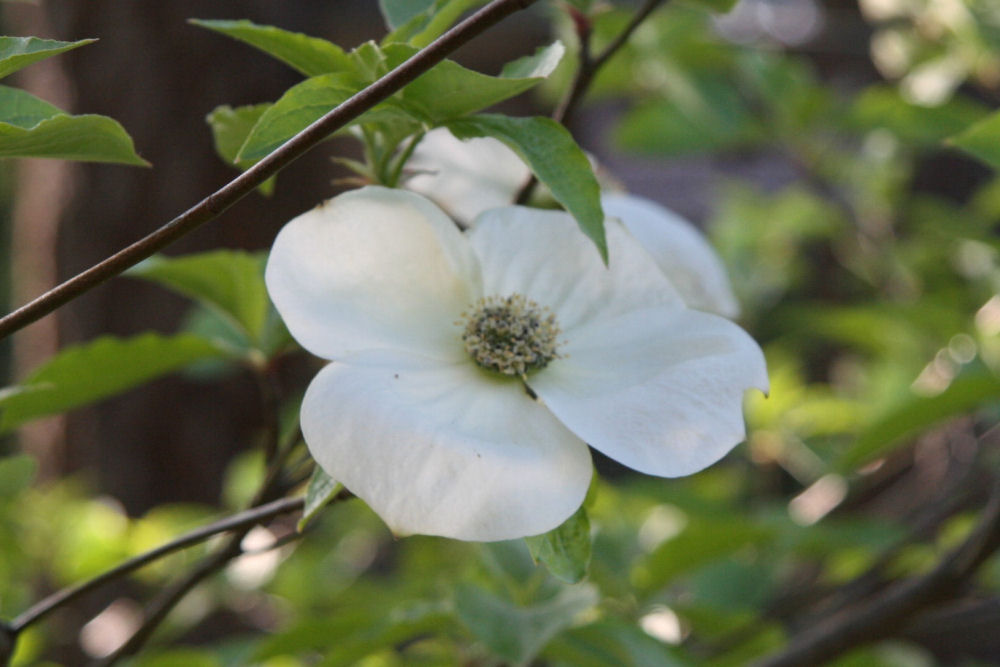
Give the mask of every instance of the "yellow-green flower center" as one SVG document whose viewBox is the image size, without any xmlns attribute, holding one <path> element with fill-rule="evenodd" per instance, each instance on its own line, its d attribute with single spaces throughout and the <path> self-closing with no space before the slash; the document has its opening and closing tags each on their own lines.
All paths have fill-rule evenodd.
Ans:
<svg viewBox="0 0 1000 667">
<path fill-rule="evenodd" d="M 553 313 L 517 293 L 506 297 L 492 296 L 479 299 L 468 312 L 463 314 L 464 329 L 462 339 L 468 353 L 479 366 L 505 375 L 525 377 L 528 372 L 542 368 L 561 355 L 556 352 L 557 337 L 561 333 Z"/>
</svg>

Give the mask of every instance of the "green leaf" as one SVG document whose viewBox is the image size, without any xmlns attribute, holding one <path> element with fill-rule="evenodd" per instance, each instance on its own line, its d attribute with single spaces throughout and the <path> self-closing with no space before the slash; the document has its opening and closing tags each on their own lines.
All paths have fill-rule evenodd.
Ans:
<svg viewBox="0 0 1000 667">
<path fill-rule="evenodd" d="M 733 100 L 706 104 L 679 104 L 672 100 L 658 100 L 642 104 L 626 114 L 615 132 L 615 139 L 626 149 L 640 153 L 670 156 L 704 153 L 751 145 L 759 138 L 759 132 L 745 107 L 731 90 Z"/>
<path fill-rule="evenodd" d="M 206 116 L 206 121 L 212 130 L 215 148 L 220 157 L 226 162 L 246 168 L 254 164 L 249 161 L 241 161 L 236 158 L 240 148 L 260 118 L 272 105 L 268 103 L 233 108 L 227 105 L 220 106 L 216 108 Z"/>
<path fill-rule="evenodd" d="M 179 369 L 197 360 L 223 356 L 224 352 L 212 342 L 189 334 L 166 336 L 154 333 L 148 333 L 127 339 L 103 337 L 82 345 L 67 348 L 34 372 L 21 385 L 0 391 L 0 433 L 9 432 L 26 421 L 79 407 L 119 393 Z"/>
<path fill-rule="evenodd" d="M 1000 169 L 1000 112 L 997 112 L 967 128 L 963 131 L 949 138 L 946 142 L 965 151 L 988 164 L 995 169 Z"/>
<path fill-rule="evenodd" d="M 14 455 L 0 458 L 0 501 L 13 499 L 30 486 L 36 475 L 38 466 L 36 460 L 30 456 L 24 455 Z"/>
<path fill-rule="evenodd" d="M 307 76 L 314 76 L 341 71 L 352 71 L 353 67 L 351 61 L 340 47 L 328 41 L 299 33 L 287 31 L 271 26 L 258 25 L 246 20 L 211 20 L 189 19 L 192 24 L 215 31 L 248 44 L 274 57 Z"/>
<path fill-rule="evenodd" d="M 486 4 L 487 0 L 435 0 L 422 12 L 417 14 L 396 28 L 383 39 L 384 44 L 395 42 L 406 42 L 413 46 L 422 48 L 430 43 L 453 25 L 458 18 L 467 10 Z"/>
<path fill-rule="evenodd" d="M 1 36 L 0 41 L 0 79 L 14 72 L 33 63 L 96 41 L 96 39 L 85 39 L 74 42 L 67 42 L 43 39 L 32 37 L 19 37 Z"/>
<path fill-rule="evenodd" d="M 755 524 L 743 519 L 718 518 L 706 516 L 694 516 L 682 532 L 658 546 L 636 566 L 631 577 L 636 587 L 645 591 L 657 590 L 665 586 L 681 575 L 697 569 L 749 545 L 761 543 L 775 535 L 776 529 Z"/>
<path fill-rule="evenodd" d="M 135 165 L 148 166 L 147 162 L 136 154 L 132 140 L 121 126 L 111 118 L 98 115 L 69 116 L 54 106 L 21 90 L 0 86 L 0 157 L 41 157 L 96 162 L 110 162 Z"/>
<path fill-rule="evenodd" d="M 257 344 L 261 342 L 267 321 L 270 304 L 263 278 L 265 254 L 231 250 L 220 250 L 178 257 L 153 256 L 130 269 L 125 275 L 152 281 L 198 301 L 225 317 L 247 336 L 250 342 Z"/>
<path fill-rule="evenodd" d="M 308 79 L 290 89 L 273 105 L 263 113 L 240 150 L 238 159 L 251 161 L 261 159 L 311 124 L 358 92 L 359 87 L 351 83 L 352 79 L 342 74 L 331 74 Z M 399 108 L 393 100 L 387 100 L 356 119 L 355 123 L 374 122 L 381 121 L 403 125 L 410 124 L 415 132 L 419 127 L 408 112 Z"/>
<path fill-rule="evenodd" d="M 180 665 L 187 667 L 223 667 L 223 662 L 213 652 L 203 649 L 183 648 L 160 651 L 151 651 L 131 662 L 131 667 L 176 667 Z"/>
<path fill-rule="evenodd" d="M 614 617 L 609 617 L 590 624 L 570 629 L 553 639 L 545 649 L 542 656 L 548 664 L 578 667 L 606 667 L 610 665 L 627 665 L 631 667 L 680 667 L 693 664 L 673 655 L 670 649 L 635 625 Z"/>
<path fill-rule="evenodd" d="M 426 12 L 435 4 L 435 0 L 379 0 L 379 7 L 388 28 L 394 30 L 421 14 Z"/>
<path fill-rule="evenodd" d="M 531 661 L 558 632 L 571 625 L 578 614 L 594 606 L 599 600 L 597 589 L 585 583 L 564 589 L 551 599 L 529 607 L 517 606 L 473 585 L 459 585 L 455 597 L 456 612 L 460 620 L 479 639 L 501 659 L 518 664 L 525 664 Z"/>
<path fill-rule="evenodd" d="M 568 583 L 576 583 L 583 579 L 587 572 L 591 556 L 591 546 L 590 523 L 586 510 L 582 507 L 568 519 L 555 529 L 545 534 L 525 538 L 533 559 L 544 564 L 554 576 Z"/>
<path fill-rule="evenodd" d="M 405 87 L 398 95 L 403 104 L 417 116 L 433 125 L 478 111 L 515 96 L 537 85 L 555 69 L 565 52 L 565 47 L 557 41 L 532 55 L 509 63 L 498 77 L 485 75 L 466 68 L 450 60 L 445 60 Z M 414 55 L 419 49 L 403 44 L 390 44 L 384 48 L 387 68 L 394 69 Z"/>
<path fill-rule="evenodd" d="M 358 91 L 343 74 L 328 74 L 310 78 L 291 88 L 275 103 L 263 113 L 245 141 L 237 156 L 238 161 L 255 161 L 264 157 L 331 110 L 348 99 Z"/>
<path fill-rule="evenodd" d="M 1000 380 L 990 371 L 981 367 L 971 369 L 955 378 L 943 392 L 934 396 L 912 396 L 862 432 L 857 440 L 843 455 L 836 466 L 839 471 L 848 472 L 888 452 L 932 426 L 947 419 L 967 413 L 987 404 L 996 403 L 1000 398 Z"/>
<path fill-rule="evenodd" d="M 966 98 L 956 97 L 938 106 L 930 107 L 909 102 L 895 88 L 880 85 L 869 87 L 853 101 L 848 117 L 849 123 L 860 131 L 866 131 L 872 128 L 882 128 L 890 130 L 908 144 L 936 144 L 950 136 L 958 133 L 984 117 L 988 111 L 986 107 Z"/>
<path fill-rule="evenodd" d="M 64 113 L 61 109 L 39 98 L 19 89 L 4 86 L 0 86 L 0 122 L 25 129 L 30 129 L 45 120 Z"/>
<path fill-rule="evenodd" d="M 340 491 L 341 485 L 330 477 L 320 466 L 316 465 L 308 484 L 305 496 L 305 502 L 302 516 L 297 525 L 297 531 L 302 532 L 306 526 L 321 509 L 332 500 L 335 495 Z"/>
<path fill-rule="evenodd" d="M 738 0 L 683 0 L 683 4 L 691 5 L 704 8 L 717 13 L 728 13 L 736 4 Z"/>
<path fill-rule="evenodd" d="M 364 657 L 382 648 L 397 646 L 424 635 L 443 632 L 454 624 L 443 605 L 435 603 L 397 603 L 390 608 L 380 604 L 376 609 L 348 608 L 339 613 L 311 617 L 308 615 L 290 628 L 263 641 L 255 653 L 256 660 L 264 661 L 269 658 L 301 653 L 306 650 L 319 651 L 323 657 L 319 664 L 324 667 L 356 665 Z"/>
<path fill-rule="evenodd" d="M 562 125 L 548 118 L 516 118 L 493 114 L 484 114 L 451 121 L 445 124 L 459 140 L 477 137 L 492 137 L 503 142 L 523 159 L 541 183 L 548 187 L 554 198 L 574 216 L 584 234 L 594 242 L 603 260 L 608 263 L 608 253 L 604 227 L 604 216 L 600 201 L 600 189 L 588 159 L 569 133 Z"/>
<path fill-rule="evenodd" d="M 272 105 L 265 103 L 234 108 L 224 105 L 216 108 L 205 118 L 212 131 L 216 152 L 225 162 L 244 170 L 257 162 L 253 160 L 237 160 L 239 150 L 260 118 Z M 273 191 L 276 177 L 272 176 L 259 186 L 262 195 L 269 196 Z"/>
</svg>

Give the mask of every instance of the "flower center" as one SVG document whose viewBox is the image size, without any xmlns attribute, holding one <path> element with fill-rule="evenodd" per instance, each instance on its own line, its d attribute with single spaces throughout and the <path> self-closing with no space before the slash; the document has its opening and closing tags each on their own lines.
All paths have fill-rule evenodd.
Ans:
<svg viewBox="0 0 1000 667">
<path fill-rule="evenodd" d="M 506 297 L 494 296 L 480 298 L 469 312 L 463 314 L 464 329 L 462 337 L 466 350 L 475 362 L 482 367 L 505 375 L 526 377 L 527 372 L 543 368 L 550 362 L 560 356 L 556 351 L 557 336 L 561 333 L 553 313 L 518 293 Z"/>
</svg>

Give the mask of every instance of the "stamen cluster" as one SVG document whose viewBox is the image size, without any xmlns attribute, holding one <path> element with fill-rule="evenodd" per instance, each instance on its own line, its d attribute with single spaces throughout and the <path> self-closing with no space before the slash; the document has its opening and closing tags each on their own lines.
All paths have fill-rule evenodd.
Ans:
<svg viewBox="0 0 1000 667">
<path fill-rule="evenodd" d="M 543 368 L 550 362 L 560 356 L 556 351 L 557 337 L 561 333 L 553 313 L 520 294 L 516 293 L 506 297 L 494 296 L 480 298 L 474 305 L 471 313 L 463 313 L 465 326 L 462 337 L 466 350 L 475 362 L 482 367 L 505 375 L 526 377 L 527 372 Z"/>
</svg>

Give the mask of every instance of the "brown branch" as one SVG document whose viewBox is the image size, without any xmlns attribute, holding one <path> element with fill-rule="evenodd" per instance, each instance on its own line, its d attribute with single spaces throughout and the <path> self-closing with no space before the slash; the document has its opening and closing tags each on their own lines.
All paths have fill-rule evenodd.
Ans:
<svg viewBox="0 0 1000 667">
<path fill-rule="evenodd" d="M 955 595 L 982 564 L 1000 548 L 1000 480 L 995 483 L 991 498 L 977 526 L 965 541 L 942 560 L 935 569 L 923 576 L 896 583 L 866 604 L 846 608 L 798 635 L 781 653 L 755 663 L 755 667 L 793 667 L 803 665 L 819 665 L 855 647 L 892 636 L 917 612 L 931 604 Z"/>
<path fill-rule="evenodd" d="M 46 315 L 62 305 L 122 272 L 205 223 L 215 218 L 266 180 L 336 131 L 410 83 L 473 38 L 514 12 L 527 8 L 538 0 L 495 0 L 457 25 L 388 74 L 350 98 L 313 123 L 259 162 L 226 185 L 154 232 L 61 284 L 0 319 L 0 340 Z"/>
</svg>

